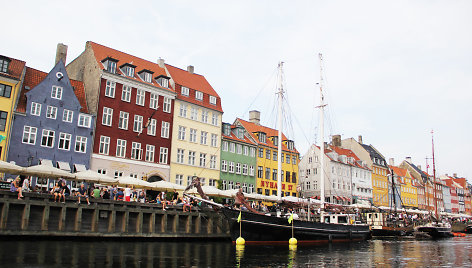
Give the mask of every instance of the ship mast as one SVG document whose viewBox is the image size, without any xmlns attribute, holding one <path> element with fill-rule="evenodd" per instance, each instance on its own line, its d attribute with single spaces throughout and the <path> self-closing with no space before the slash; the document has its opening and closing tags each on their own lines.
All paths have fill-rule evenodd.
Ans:
<svg viewBox="0 0 472 268">
<path fill-rule="evenodd" d="M 433 193 L 435 212 L 436 219 L 439 220 L 437 204 L 436 195 L 436 172 L 435 165 L 434 146 L 434 132 L 432 129 L 431 133 L 432 137 L 432 151 L 433 169 L 433 180 L 434 178 L 433 187 Z"/>
<path fill-rule="evenodd" d="M 283 93 L 284 93 L 283 88 L 283 76 L 282 78 L 283 71 L 282 73 L 283 62 L 279 62 L 278 68 L 279 70 L 278 85 L 279 83 L 278 94 L 278 137 L 277 141 L 278 145 L 278 151 L 277 158 L 278 162 L 277 177 L 277 198 L 278 202 L 282 201 L 281 195 L 282 185 L 282 177 L 281 179 L 282 173 L 282 161 L 281 157 L 282 151 L 282 128 L 283 120 L 282 115 Z"/>
<path fill-rule="evenodd" d="M 327 104 L 324 103 L 323 85 L 322 64 L 322 55 L 323 54 L 319 53 L 320 67 L 320 80 L 319 84 L 320 94 L 320 105 L 316 107 L 320 109 L 320 166 L 320 193 L 321 209 L 324 209 L 325 197 L 325 183 L 324 158 L 324 153 L 325 149 L 324 142 L 324 108 Z"/>
</svg>

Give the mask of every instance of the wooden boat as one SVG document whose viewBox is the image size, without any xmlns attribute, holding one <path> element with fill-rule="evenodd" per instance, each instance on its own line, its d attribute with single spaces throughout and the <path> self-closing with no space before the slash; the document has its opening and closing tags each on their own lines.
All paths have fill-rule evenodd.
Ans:
<svg viewBox="0 0 472 268">
<path fill-rule="evenodd" d="M 371 227 L 372 237 L 390 237 L 407 236 L 412 235 L 413 231 L 413 225 L 408 225 L 402 222 L 397 221 L 396 218 L 389 218 L 390 214 L 388 213 L 383 213 L 380 212 L 376 213 L 367 213 L 367 222 Z"/>
</svg>

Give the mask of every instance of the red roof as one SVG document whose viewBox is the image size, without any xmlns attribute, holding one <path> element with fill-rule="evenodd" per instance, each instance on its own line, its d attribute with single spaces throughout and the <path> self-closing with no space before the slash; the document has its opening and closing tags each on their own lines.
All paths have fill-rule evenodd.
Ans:
<svg viewBox="0 0 472 268">
<path fill-rule="evenodd" d="M 20 80 L 21 79 L 21 75 L 25 66 L 26 62 L 12 58 L 6 56 L 0 55 L 0 58 L 5 58 L 10 60 L 6 74 L 0 71 L 0 76 L 11 78 L 16 80 Z"/>
<path fill-rule="evenodd" d="M 255 145 L 258 145 L 255 143 L 245 135 L 243 139 L 239 139 L 231 130 L 230 135 L 225 135 L 223 131 L 222 133 L 222 137 L 228 139 L 241 142 L 247 143 Z M 236 125 L 232 125 L 232 130 L 235 126 Z"/>
<path fill-rule="evenodd" d="M 277 130 L 250 122 L 239 118 L 235 119 L 240 122 L 243 127 L 249 132 L 258 143 L 259 144 L 274 148 L 277 148 L 277 145 L 272 143 L 272 141 L 268 138 L 274 136 L 278 136 L 278 130 Z M 260 142 L 258 138 L 255 134 L 257 132 L 262 132 L 266 133 L 267 136 L 266 143 Z M 282 145 L 282 150 L 286 151 L 290 151 L 295 153 L 299 153 L 298 152 L 295 148 L 293 150 L 289 150 L 283 142 Z M 286 136 L 282 133 L 282 141 L 287 140 Z"/>
<path fill-rule="evenodd" d="M 389 165 L 389 166 L 394 172 L 394 173 L 398 175 L 398 176 L 405 177 L 407 176 L 407 170 L 399 167 Z"/>
<path fill-rule="evenodd" d="M 136 66 L 135 69 L 134 77 L 130 77 L 126 76 L 127 78 L 158 87 L 165 90 L 174 91 L 172 88 L 162 88 L 153 78 L 151 83 L 144 82 L 139 76 L 138 73 L 143 70 L 147 70 L 153 72 L 152 77 L 154 78 L 162 75 L 168 77 L 165 69 L 160 67 L 157 62 L 153 62 L 145 60 L 135 56 L 95 43 L 91 41 L 86 42 L 92 49 L 94 53 L 95 58 L 99 67 L 103 70 L 105 70 L 105 67 L 102 63 L 103 60 L 109 57 L 117 61 L 117 73 L 123 74 L 119 67 L 127 63 Z"/>
<path fill-rule="evenodd" d="M 209 97 L 204 97 L 204 101 L 198 101 L 192 95 L 188 96 L 190 97 L 182 96 L 179 92 L 177 98 L 183 100 L 203 106 L 207 108 L 223 112 L 221 105 L 221 101 L 219 96 L 217 93 L 209 83 L 204 76 L 195 73 L 191 73 L 186 70 L 181 69 L 168 64 L 165 65 L 175 83 L 182 86 L 195 90 L 202 92 L 205 95 L 213 96 L 217 98 L 216 105 L 209 104 Z"/>
<path fill-rule="evenodd" d="M 20 94 L 17 107 L 16 106 L 16 111 L 26 113 L 26 98 L 25 93 L 28 91 L 24 88 L 28 86 L 30 90 L 37 86 L 41 82 L 45 79 L 48 73 L 43 72 L 26 66 L 26 71 L 23 84 L 23 88 L 20 92 Z M 74 88 L 74 91 L 82 108 L 80 111 L 84 113 L 88 113 L 86 101 L 85 92 L 84 86 L 82 82 L 70 79 L 71 84 Z"/>
<path fill-rule="evenodd" d="M 336 146 L 330 146 L 330 148 L 334 150 L 337 154 L 341 155 L 345 155 L 345 156 L 354 158 L 356 162 L 360 160 L 355 153 L 348 149 L 341 148 Z"/>
</svg>

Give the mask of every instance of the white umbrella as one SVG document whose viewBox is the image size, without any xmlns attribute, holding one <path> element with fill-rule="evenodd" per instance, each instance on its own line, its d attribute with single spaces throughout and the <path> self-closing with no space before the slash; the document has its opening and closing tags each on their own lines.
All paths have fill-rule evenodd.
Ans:
<svg viewBox="0 0 472 268">
<path fill-rule="evenodd" d="M 228 190 L 221 191 L 223 192 L 225 196 L 230 197 L 235 197 L 237 192 L 240 190 L 238 189 L 232 189 Z"/>
<path fill-rule="evenodd" d="M 24 173 L 24 168 L 15 164 L 3 161 L 0 160 L 0 172 L 8 173 L 13 174 L 21 174 L 23 171 Z"/>
<path fill-rule="evenodd" d="M 202 189 L 205 194 L 209 196 L 215 196 L 226 197 L 230 197 L 232 196 L 225 192 L 227 191 L 223 191 L 213 186 L 202 186 Z M 196 194 L 198 193 L 196 188 L 193 188 L 189 191 L 187 192 L 190 194 Z"/>
<path fill-rule="evenodd" d="M 81 171 L 77 173 L 75 173 L 75 180 L 82 181 L 100 183 L 105 183 L 112 184 L 117 182 L 119 180 L 110 177 L 106 175 L 98 173 L 94 171 L 90 170 L 85 170 L 87 171 Z"/>
<path fill-rule="evenodd" d="M 131 185 L 135 186 L 139 188 L 151 188 L 151 183 L 148 182 L 143 180 L 128 176 L 126 177 L 119 177 L 118 180 L 118 184 L 122 186 Z"/>
<path fill-rule="evenodd" d="M 75 175 L 60 169 L 47 165 L 42 164 L 40 165 L 32 166 L 25 168 L 24 173 L 25 174 L 27 175 L 41 177 L 58 178 L 62 177 L 63 178 L 75 178 Z"/>
<path fill-rule="evenodd" d="M 301 202 L 302 200 L 300 198 L 291 196 L 284 196 L 283 198 L 282 196 L 282 200 L 288 201 L 291 202 Z"/>
<path fill-rule="evenodd" d="M 180 185 L 162 180 L 160 181 L 158 181 L 150 183 L 150 187 L 154 190 L 184 190 L 185 188 L 185 187 Z"/>
</svg>

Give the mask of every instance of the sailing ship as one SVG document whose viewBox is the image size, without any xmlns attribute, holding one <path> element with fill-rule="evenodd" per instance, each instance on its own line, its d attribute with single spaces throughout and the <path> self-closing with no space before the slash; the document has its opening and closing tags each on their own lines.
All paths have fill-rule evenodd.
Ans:
<svg viewBox="0 0 472 268">
<path fill-rule="evenodd" d="M 253 210 L 248 206 L 246 210 L 224 207 L 222 209 L 225 216 L 228 220 L 230 224 L 231 237 L 234 243 L 240 236 L 244 238 L 247 244 L 288 244 L 290 238 L 296 238 L 299 244 L 313 244 L 333 242 L 343 242 L 365 240 L 370 238 L 370 233 L 369 226 L 365 224 L 355 224 L 354 215 L 344 214 L 331 214 L 324 212 L 324 181 L 322 178 L 321 183 L 321 202 L 320 207 L 321 213 L 319 222 L 297 219 L 293 219 L 291 224 L 286 218 L 279 215 L 267 214 L 263 214 Z M 277 198 L 281 203 L 281 189 L 282 181 L 281 177 L 282 141 L 282 101 L 284 92 L 282 80 L 282 69 L 283 63 L 281 62 L 278 67 L 279 68 L 278 107 L 278 154 L 277 191 Z M 324 117 L 323 110 L 325 106 L 322 83 L 320 82 L 320 111 L 321 152 L 324 152 L 323 131 L 323 121 Z M 324 174 L 323 157 L 320 157 L 321 161 L 321 174 Z M 320 53 L 320 62 L 323 59 Z M 244 199 L 240 202 L 245 204 Z"/>
</svg>

